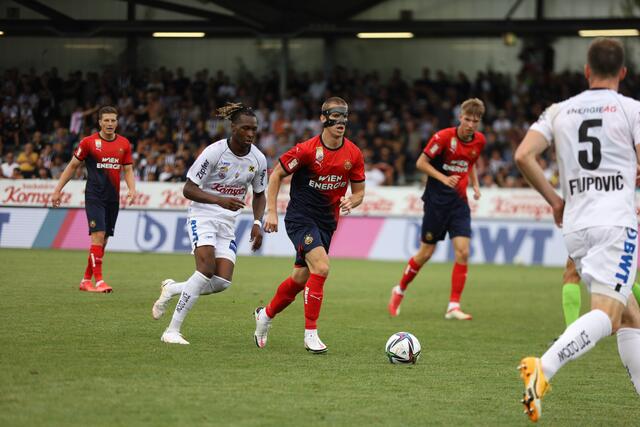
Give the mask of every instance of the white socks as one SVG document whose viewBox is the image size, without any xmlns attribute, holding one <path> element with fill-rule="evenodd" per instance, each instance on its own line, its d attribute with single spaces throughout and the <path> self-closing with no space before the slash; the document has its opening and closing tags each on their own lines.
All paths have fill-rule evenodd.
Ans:
<svg viewBox="0 0 640 427">
<path fill-rule="evenodd" d="M 181 294 L 182 291 L 187 282 L 187 281 L 183 282 L 175 282 L 166 286 L 165 287 L 165 288 L 171 297 Z"/>
<path fill-rule="evenodd" d="M 571 360 L 575 360 L 593 348 L 599 340 L 610 335 L 612 330 L 612 324 L 607 314 L 601 310 L 592 310 L 579 318 L 575 322 L 568 326 L 566 330 L 541 358 L 541 363 L 545 377 L 549 381 L 564 364 Z"/>
<path fill-rule="evenodd" d="M 166 330 L 179 331 L 186 315 L 196 302 L 204 287 L 209 283 L 210 279 L 196 270 L 184 285 L 180 298 L 177 304 L 170 324 Z"/>
<path fill-rule="evenodd" d="M 218 293 L 223 291 L 228 288 L 231 284 L 231 282 L 223 278 L 214 275 L 210 280 L 206 286 L 201 290 L 201 295 L 206 295 L 214 293 Z"/>
<path fill-rule="evenodd" d="M 460 304 L 457 302 L 449 302 L 447 309 L 447 312 L 456 309 L 460 309 Z"/>
<path fill-rule="evenodd" d="M 640 395 L 640 329 L 628 328 L 622 328 L 618 330 L 617 334 L 618 351 L 622 362 L 628 373 L 637 393 Z"/>
<path fill-rule="evenodd" d="M 206 295 L 214 293 L 222 292 L 231 285 L 231 282 L 223 278 L 214 275 L 209 281 L 206 286 L 202 288 L 200 295 Z M 186 282 L 175 282 L 164 287 L 167 292 L 166 303 L 173 297 L 182 293 L 184 287 L 188 282 Z"/>
</svg>

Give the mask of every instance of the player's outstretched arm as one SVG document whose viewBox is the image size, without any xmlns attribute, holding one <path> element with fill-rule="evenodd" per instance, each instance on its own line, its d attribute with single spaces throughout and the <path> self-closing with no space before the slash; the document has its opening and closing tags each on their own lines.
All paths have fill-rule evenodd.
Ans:
<svg viewBox="0 0 640 427">
<path fill-rule="evenodd" d="M 364 197 L 365 191 L 365 182 L 351 182 L 351 190 L 352 194 L 349 196 L 344 196 L 341 198 L 340 205 L 341 213 L 344 215 L 348 215 L 351 211 L 362 203 Z"/>
<path fill-rule="evenodd" d="M 269 178 L 267 189 L 267 199 L 266 203 L 267 207 L 267 212 L 264 224 L 264 230 L 268 233 L 278 231 L 277 198 L 282 183 L 282 179 L 288 175 L 286 171 L 282 167 L 280 163 L 277 163 L 274 168 Z"/>
<path fill-rule="evenodd" d="M 135 178 L 132 164 L 127 164 L 129 165 L 124 165 L 124 178 L 128 188 L 127 201 L 127 205 L 131 205 L 135 198 L 136 193 L 135 184 Z"/>
<path fill-rule="evenodd" d="M 210 204 L 216 204 L 228 210 L 236 211 L 243 208 L 245 205 L 243 201 L 232 197 L 221 197 L 204 192 L 199 186 L 189 179 L 188 179 L 183 188 L 183 194 L 185 198 L 199 203 Z"/>
<path fill-rule="evenodd" d="M 426 154 L 422 153 L 419 157 L 416 163 L 417 169 L 426 174 L 430 177 L 436 179 L 441 182 L 445 185 L 451 188 L 455 188 L 460 179 L 460 176 L 456 175 L 449 176 L 445 175 L 437 170 L 430 162 L 431 160 Z"/>
<path fill-rule="evenodd" d="M 262 241 L 261 220 L 264 215 L 266 205 L 266 201 L 265 192 L 259 193 L 253 193 L 252 207 L 254 218 L 254 223 L 251 230 L 251 235 L 250 240 L 252 243 L 252 250 L 255 251 L 261 247 Z"/>
<path fill-rule="evenodd" d="M 556 224 L 560 227 L 562 226 L 562 217 L 564 206 L 564 202 L 545 177 L 543 170 L 536 159 L 548 146 L 548 142 L 542 134 L 534 130 L 529 130 L 524 139 L 516 151 L 514 158 L 519 169 L 530 184 L 542 195 L 552 208 Z"/>
<path fill-rule="evenodd" d="M 62 173 L 54 190 L 52 198 L 52 205 L 55 209 L 60 206 L 62 195 L 62 191 L 64 187 L 68 182 L 75 174 L 76 170 L 82 163 L 77 157 L 73 156 L 71 160 Z"/>
</svg>

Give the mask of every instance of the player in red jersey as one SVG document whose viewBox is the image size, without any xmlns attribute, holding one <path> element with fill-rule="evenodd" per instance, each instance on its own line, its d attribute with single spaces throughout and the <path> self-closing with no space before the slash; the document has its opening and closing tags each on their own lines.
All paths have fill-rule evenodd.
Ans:
<svg viewBox="0 0 640 427">
<path fill-rule="evenodd" d="M 475 97 L 462 103 L 459 119 L 461 125 L 438 131 L 431 139 L 417 161 L 417 168 L 428 175 L 428 181 L 422 198 L 424 202 L 424 214 L 421 233 L 421 245 L 417 252 L 409 261 L 398 285 L 393 288 L 388 307 L 391 316 L 397 316 L 405 291 L 420 269 L 433 255 L 437 242 L 443 240 L 448 232 L 454 248 L 455 262 L 452 273 L 450 301 L 445 315 L 445 319 L 471 320 L 472 316 L 462 311 L 460 307 L 460 298 L 465 285 L 470 244 L 471 226 L 470 211 L 466 194 L 469 179 L 474 191 L 474 200 L 481 198 L 475 164 L 486 142 L 484 136 L 477 130 L 485 110 L 483 102 Z"/>
<path fill-rule="evenodd" d="M 266 345 L 268 332 L 273 318 L 295 300 L 297 294 L 304 290 L 305 333 L 304 338 L 305 349 L 313 353 L 323 353 L 328 350 L 317 334 L 317 324 L 323 297 L 323 287 L 329 272 L 329 260 L 328 253 L 332 236 L 336 228 L 340 213 L 347 214 L 362 202 L 365 189 L 364 163 L 362 154 L 358 147 L 344 136 L 348 114 L 348 104 L 340 97 L 330 97 L 323 103 L 321 118 L 324 128 L 321 134 L 298 144 L 281 156 L 270 177 L 267 192 L 267 213 L 263 227 L 267 233 L 278 232 L 277 198 L 283 177 L 292 174 L 290 200 L 284 220 L 287 233 L 296 250 L 296 258 L 292 274 L 281 283 L 267 307 L 259 307 L 255 310 L 256 328 L 254 335 L 256 345 L 261 348 Z M 345 196 L 349 183 L 353 194 Z"/>
<path fill-rule="evenodd" d="M 113 236 L 119 208 L 120 176 L 121 169 L 124 169 L 124 178 L 128 188 L 127 203 L 132 202 L 136 192 L 132 161 L 131 145 L 127 139 L 115 133 L 118 122 L 116 107 L 105 106 L 100 109 L 98 113 L 100 131 L 85 138 L 81 141 L 68 165 L 61 175 L 52 197 L 53 208 L 60 207 L 63 186 L 75 175 L 76 169 L 84 162 L 88 174 L 85 192 L 85 206 L 91 239 L 91 245 L 86 269 L 79 288 L 82 291 L 108 293 L 113 289 L 103 280 L 102 269 L 102 261 L 106 244 L 109 236 Z M 95 286 L 91 283 L 92 276 L 95 277 Z"/>
</svg>

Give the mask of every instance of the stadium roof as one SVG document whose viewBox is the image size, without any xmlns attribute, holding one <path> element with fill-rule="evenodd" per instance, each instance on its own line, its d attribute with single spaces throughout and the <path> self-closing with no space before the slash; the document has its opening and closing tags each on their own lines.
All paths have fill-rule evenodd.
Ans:
<svg viewBox="0 0 640 427">
<path fill-rule="evenodd" d="M 544 0 L 536 0 L 536 17 L 531 19 L 510 19 L 523 0 L 515 0 L 512 7 L 504 12 L 504 19 L 480 20 L 421 20 L 412 19 L 411 11 L 405 11 L 395 19 L 355 19 L 359 14 L 387 0 L 327 0 L 315 1 L 293 0 L 203 0 L 184 2 L 165 0 L 103 0 L 103 4 L 113 2 L 112 9 L 122 11 L 118 16 L 98 17 L 88 19 L 76 17 L 72 7 L 67 7 L 67 12 L 42 0 L 12 0 L 16 4 L 30 13 L 23 13 L 37 18 L 22 18 L 16 8 L 7 8 L 8 19 L 0 19 L 0 28 L 7 36 L 55 36 L 100 37 L 149 36 L 156 31 L 203 31 L 209 37 L 354 37 L 357 32 L 411 32 L 417 37 L 456 37 L 501 36 L 508 32 L 523 36 L 576 36 L 580 29 L 640 28 L 640 18 L 607 18 L 545 19 L 544 14 Z M 147 19 L 136 15 L 136 5 L 176 14 L 170 19 Z"/>
</svg>

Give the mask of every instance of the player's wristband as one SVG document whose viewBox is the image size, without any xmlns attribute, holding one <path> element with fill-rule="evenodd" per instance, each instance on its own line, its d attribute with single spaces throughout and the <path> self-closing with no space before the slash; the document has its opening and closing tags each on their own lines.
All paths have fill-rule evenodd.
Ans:
<svg viewBox="0 0 640 427">
<path fill-rule="evenodd" d="M 262 224 L 261 220 L 257 219 L 255 220 L 254 220 L 253 224 L 256 225 L 261 226 Z"/>
</svg>

